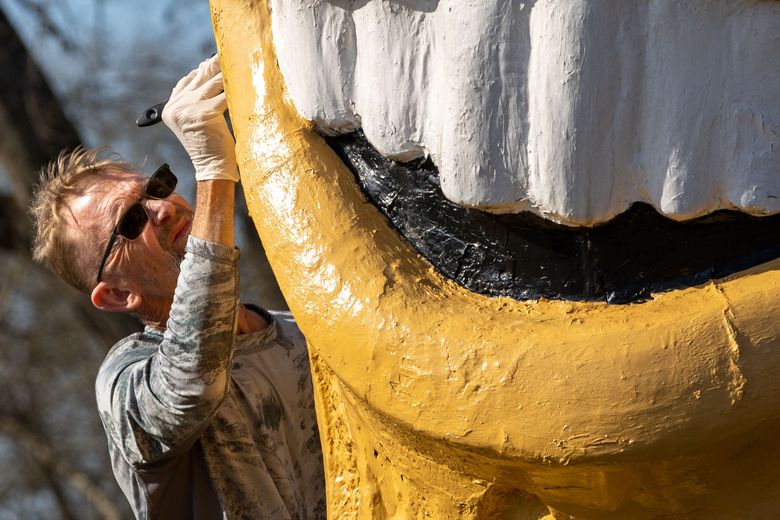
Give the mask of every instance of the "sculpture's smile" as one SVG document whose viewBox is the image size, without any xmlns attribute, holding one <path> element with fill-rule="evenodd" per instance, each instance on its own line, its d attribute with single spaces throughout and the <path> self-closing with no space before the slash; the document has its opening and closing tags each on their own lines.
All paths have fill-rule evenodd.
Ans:
<svg viewBox="0 0 780 520">
<path fill-rule="evenodd" d="M 442 2 L 417 0 L 398 3 L 325 1 L 310 3 L 271 0 L 274 46 L 288 91 L 298 111 L 325 133 L 360 131 L 368 139 L 343 137 L 331 141 L 357 174 L 368 196 L 415 247 L 445 275 L 482 294 L 632 302 L 646 298 L 650 293 L 718 278 L 780 256 L 780 219 L 753 218 L 780 211 L 780 71 L 766 65 L 779 53 L 780 9 L 776 4 L 709 1 L 700 4 L 584 1 L 563 5 L 553 2 Z M 418 171 L 388 162 L 383 157 L 426 164 Z M 719 48 L 728 40 L 728 56 Z"/>
<path fill-rule="evenodd" d="M 470 290 L 487 295 L 530 299 L 547 298 L 577 300 L 599 300 L 617 303 L 644 301 L 651 293 L 698 284 L 725 276 L 780 256 L 780 216 L 754 217 L 739 212 L 723 210 L 682 223 L 663 217 L 647 204 L 638 203 L 611 221 L 592 227 L 572 227 L 553 223 L 530 213 L 496 215 L 455 205 L 442 196 L 435 167 L 430 161 L 401 164 L 385 159 L 367 141 L 360 131 L 326 139 L 352 170 L 366 195 L 420 254 L 428 260 L 444 275 Z"/>
<path fill-rule="evenodd" d="M 780 487 L 774 433 L 780 419 L 780 283 L 780 261 L 773 260 L 720 279 L 658 293 L 642 303 L 611 305 L 604 302 L 492 297 L 469 291 L 437 273 L 365 199 L 349 170 L 285 96 L 285 84 L 277 67 L 266 8 L 214 2 L 214 17 L 247 198 L 281 287 L 310 344 L 328 469 L 330 515 L 361 513 L 368 517 L 402 515 L 488 517 L 511 508 L 534 519 L 556 509 L 588 518 L 650 518 L 660 514 L 721 519 L 761 512 Z M 675 197 L 674 187 L 687 184 L 678 154 L 667 189 L 672 217 L 691 216 L 713 200 Z M 537 203 L 537 212 L 573 223 L 592 224 L 606 220 L 612 210 L 567 214 L 566 205 Z M 752 157 L 758 173 L 762 155 L 745 152 L 734 157 Z M 598 199 L 609 209 L 623 197 Z M 615 3 L 575 2 L 576 6 L 598 6 Z M 357 2 L 373 9 L 388 2 Z M 775 210 L 750 204 L 757 214 Z M 758 20 L 751 27 L 756 31 L 770 22 Z M 272 4 L 283 12 L 284 1 Z"/>
</svg>

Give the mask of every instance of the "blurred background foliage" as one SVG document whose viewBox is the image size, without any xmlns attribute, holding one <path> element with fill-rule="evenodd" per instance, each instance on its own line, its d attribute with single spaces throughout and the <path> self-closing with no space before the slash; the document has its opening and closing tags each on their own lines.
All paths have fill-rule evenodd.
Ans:
<svg viewBox="0 0 780 520">
<path fill-rule="evenodd" d="M 0 275 L 0 393 L 0 519 L 55 519 L 130 518 L 130 511 L 111 474 L 104 435 L 95 409 L 93 380 L 104 355 L 116 340 L 140 328 L 140 324 L 128 317 L 95 311 L 86 295 L 77 292 L 31 261 L 29 250 L 31 228 L 26 210 L 38 170 L 65 147 L 110 145 L 120 156 L 150 172 L 164 161 L 169 163 L 182 181 L 182 193 L 191 200 L 194 191 L 189 161 L 173 135 L 162 125 L 140 130 L 133 122 L 146 107 L 165 99 L 178 79 L 215 51 L 207 1 L 37 0 L 0 0 Z M 237 239 L 242 251 L 242 299 L 271 308 L 285 308 L 243 202 L 237 205 Z"/>
</svg>

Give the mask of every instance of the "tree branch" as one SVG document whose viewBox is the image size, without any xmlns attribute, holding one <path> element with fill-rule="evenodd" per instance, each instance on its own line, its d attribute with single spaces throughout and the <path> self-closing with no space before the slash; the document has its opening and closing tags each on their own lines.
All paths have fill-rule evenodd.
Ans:
<svg viewBox="0 0 780 520">
<path fill-rule="evenodd" d="M 114 507 L 109 497 L 83 472 L 74 467 L 63 457 L 50 447 L 49 443 L 38 434 L 27 428 L 25 424 L 8 414 L 1 414 L 0 419 L 0 431 L 26 450 L 39 464 L 43 468 L 48 468 L 58 476 L 64 479 L 92 505 L 102 518 L 109 520 L 120 520 L 121 515 L 118 509 Z"/>
<path fill-rule="evenodd" d="M 64 148 L 73 148 L 82 142 L 75 128 L 67 118 L 52 90 L 4 13 L 0 9 L 0 41 L 4 42 L 0 50 L 0 70 L 5 71 L 0 77 L 0 131 L 4 137 L 0 142 L 0 160 L 9 177 L 13 179 L 14 191 L 20 207 L 27 206 L 37 170 L 51 160 Z"/>
</svg>

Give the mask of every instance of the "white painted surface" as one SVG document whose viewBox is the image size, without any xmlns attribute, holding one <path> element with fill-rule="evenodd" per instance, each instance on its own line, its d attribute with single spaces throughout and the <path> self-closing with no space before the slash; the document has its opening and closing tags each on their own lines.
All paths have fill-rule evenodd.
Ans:
<svg viewBox="0 0 780 520">
<path fill-rule="evenodd" d="M 632 201 L 646 201 L 671 218 L 687 219 L 721 208 L 737 208 L 758 215 L 780 212 L 780 2 L 773 0 L 546 0 L 523 2 L 504 0 L 271 0 L 274 36 L 279 62 L 292 98 L 301 114 L 328 132 L 343 132 L 362 127 L 371 143 L 385 155 L 402 161 L 429 154 L 439 169 L 443 192 L 453 202 L 496 212 L 530 210 L 560 222 L 579 226 L 602 222 L 625 210 Z"/>
</svg>

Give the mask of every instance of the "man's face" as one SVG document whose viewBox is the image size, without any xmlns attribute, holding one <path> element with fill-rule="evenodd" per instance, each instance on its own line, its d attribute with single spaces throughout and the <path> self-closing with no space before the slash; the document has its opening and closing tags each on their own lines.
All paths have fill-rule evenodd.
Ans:
<svg viewBox="0 0 780 520">
<path fill-rule="evenodd" d="M 149 301 L 156 300 L 166 301 L 172 298 L 184 250 L 191 226 L 193 212 L 189 203 L 176 193 L 165 199 L 153 199 L 145 197 L 143 191 L 145 177 L 137 174 L 115 171 L 107 174 L 87 188 L 83 194 L 72 201 L 71 209 L 75 227 L 86 242 L 95 244 L 94 259 L 94 271 L 97 276 L 100 258 L 108 243 L 113 229 L 131 205 L 140 201 L 147 213 L 148 221 L 137 239 L 131 240 L 121 237 L 116 240 L 109 255 L 104 269 L 103 280 L 111 285 L 138 291 Z"/>
</svg>

